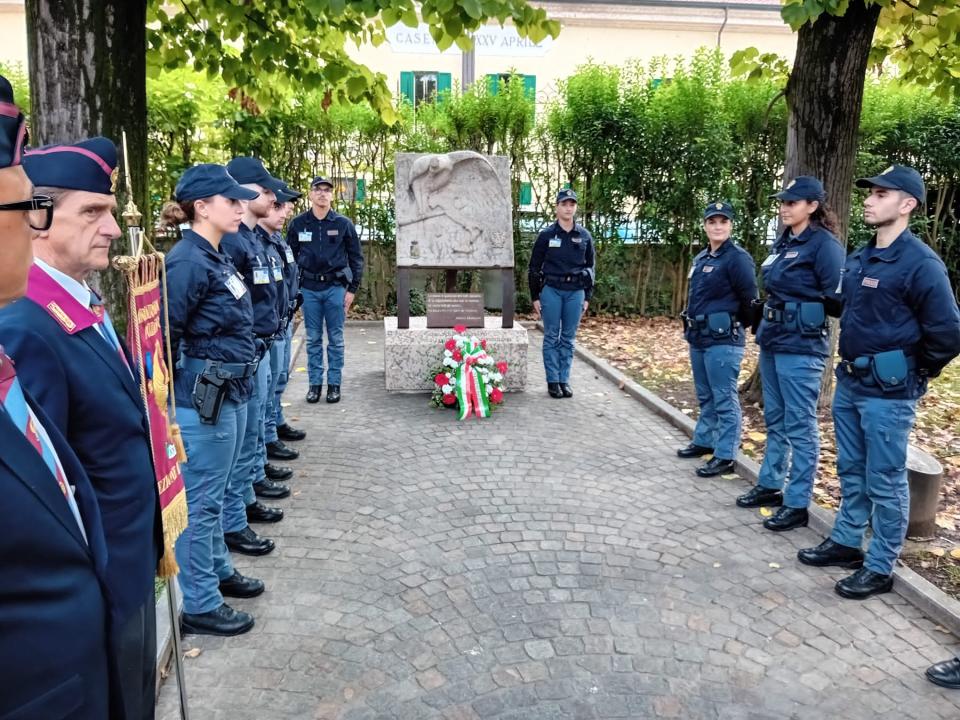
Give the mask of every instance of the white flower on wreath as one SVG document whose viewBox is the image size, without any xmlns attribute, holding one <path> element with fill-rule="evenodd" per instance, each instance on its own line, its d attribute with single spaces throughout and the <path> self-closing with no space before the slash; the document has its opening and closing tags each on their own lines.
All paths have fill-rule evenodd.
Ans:
<svg viewBox="0 0 960 720">
<path fill-rule="evenodd" d="M 496 372 L 490 374 L 491 379 L 495 382 L 499 382 L 503 380 L 503 376 L 500 372 Z"/>
<path fill-rule="evenodd" d="M 489 385 L 486 388 L 487 395 L 491 395 L 493 391 L 493 386 Z"/>
<path fill-rule="evenodd" d="M 449 384 L 446 384 L 441 387 L 441 392 L 444 394 L 449 394 L 453 392 L 453 386 Z"/>
<path fill-rule="evenodd" d="M 458 366 L 458 363 L 451 358 L 453 357 L 448 357 L 443 360 L 443 365 L 448 367 L 455 368 Z"/>
<path fill-rule="evenodd" d="M 444 350 L 444 356 L 448 358 L 451 357 L 452 357 L 452 351 L 445 349 Z"/>
</svg>

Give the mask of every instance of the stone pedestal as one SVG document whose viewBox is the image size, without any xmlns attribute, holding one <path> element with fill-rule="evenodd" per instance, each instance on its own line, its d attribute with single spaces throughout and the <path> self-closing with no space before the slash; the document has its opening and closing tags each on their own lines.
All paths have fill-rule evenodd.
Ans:
<svg viewBox="0 0 960 720">
<path fill-rule="evenodd" d="M 441 363 L 443 354 L 443 344 L 453 333 L 452 329 L 426 329 L 426 317 L 411 317 L 409 329 L 398 329 L 398 317 L 386 317 L 384 321 L 385 337 L 385 362 L 386 390 L 391 391 L 432 391 L 434 384 L 429 374 L 432 369 Z M 500 317 L 486 316 L 485 327 L 468 329 L 467 334 L 486 339 L 495 359 L 507 361 L 509 368 L 505 378 L 505 390 L 514 392 L 526 389 L 529 340 L 526 328 L 518 324 L 509 329 L 502 329 Z"/>
</svg>

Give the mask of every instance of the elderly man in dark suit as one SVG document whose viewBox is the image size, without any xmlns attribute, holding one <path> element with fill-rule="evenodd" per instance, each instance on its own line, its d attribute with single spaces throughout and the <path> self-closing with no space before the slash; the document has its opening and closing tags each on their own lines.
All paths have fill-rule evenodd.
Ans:
<svg viewBox="0 0 960 720">
<path fill-rule="evenodd" d="M 96 498 L 86 474 L 57 428 L 21 385 L 16 368 L 0 347 L 0 485 L 4 494 L 0 510 L 0 632 L 0 719 L 25 720 L 56 717 L 65 720 L 118 717 L 110 711 L 111 684 L 107 648 L 108 617 L 104 586 L 106 550 Z M 49 225 L 52 217 L 52 202 L 34 195 L 31 184 L 20 165 L 24 135 L 23 117 L 14 103 L 10 83 L 0 75 L 0 308 L 24 295 L 31 255 L 30 241 L 33 233 Z"/>
<path fill-rule="evenodd" d="M 115 144 L 106 138 L 93 138 L 71 145 L 57 145 L 26 151 L 23 166 L 38 192 L 54 197 L 54 218 L 50 228 L 37 232 L 33 241 L 35 260 L 30 272 L 26 298 L 0 311 L 0 336 L 19 369 L 23 385 L 32 393 L 75 452 L 90 479 L 96 493 L 108 549 L 107 578 L 112 628 L 110 651 L 116 663 L 124 713 L 131 720 L 154 718 L 156 633 L 154 579 L 162 543 L 161 516 L 145 411 L 126 346 L 119 338 L 103 303 L 84 281 L 91 272 L 107 269 L 110 244 L 122 234 L 114 217 L 117 155 Z"/>
</svg>

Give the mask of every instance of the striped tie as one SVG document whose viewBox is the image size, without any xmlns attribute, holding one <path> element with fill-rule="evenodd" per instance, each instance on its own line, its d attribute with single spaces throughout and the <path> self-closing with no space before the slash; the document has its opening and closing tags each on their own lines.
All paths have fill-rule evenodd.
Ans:
<svg viewBox="0 0 960 720">
<path fill-rule="evenodd" d="M 124 365 L 129 369 L 129 365 L 111 321 L 107 313 L 102 300 L 91 292 L 90 308 L 97 318 L 103 329 L 103 336 L 112 346 L 119 355 Z"/>
</svg>

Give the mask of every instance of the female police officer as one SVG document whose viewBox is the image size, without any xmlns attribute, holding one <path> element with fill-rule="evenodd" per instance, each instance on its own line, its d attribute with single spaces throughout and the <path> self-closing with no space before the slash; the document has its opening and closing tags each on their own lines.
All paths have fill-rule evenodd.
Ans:
<svg viewBox="0 0 960 720">
<path fill-rule="evenodd" d="M 253 199 L 258 193 L 239 186 L 221 165 L 203 164 L 187 169 L 176 188 L 176 199 L 189 226 L 167 257 L 168 316 L 176 366 L 175 381 L 177 412 L 189 460 L 182 467 L 188 502 L 188 526 L 175 547 L 184 601 L 183 627 L 188 632 L 219 635 L 235 635 L 248 631 L 255 623 L 249 614 L 233 610 L 223 600 L 223 596 L 252 597 L 264 592 L 263 582 L 242 576 L 233 569 L 223 536 L 221 516 L 225 488 L 243 439 L 253 375 L 257 368 L 251 296 L 229 257 L 219 248 L 223 234 L 236 232 L 243 214 L 243 201 Z"/>
<path fill-rule="evenodd" d="M 709 477 L 731 471 L 740 440 L 741 412 L 737 390 L 737 382 L 744 350 L 745 336 L 753 300 L 758 296 L 754 264 L 751 255 L 731 241 L 733 209 L 727 202 L 715 202 L 704 210 L 704 227 L 710 245 L 695 257 L 689 275 L 688 304 L 683 316 L 700 413 L 692 442 L 678 452 L 679 457 L 690 458 L 713 453 L 713 459 L 696 470 L 700 477 Z"/>
<path fill-rule="evenodd" d="M 574 352 L 574 339 L 582 313 L 587 309 L 593 288 L 594 274 L 594 250 L 592 237 L 588 231 L 574 221 L 577 205 L 577 194 L 570 188 L 559 191 L 556 200 L 556 222 L 541 232 L 534 245 L 528 271 L 528 280 L 535 313 L 542 315 L 544 328 L 543 357 L 549 395 L 554 398 L 572 397 L 573 393 L 568 381 Z"/>
<path fill-rule="evenodd" d="M 767 298 L 757 335 L 767 434 L 767 446 L 757 485 L 736 501 L 740 507 L 783 505 L 763 526 L 769 530 L 784 531 L 806 525 L 819 454 L 817 402 L 826 359 L 830 353 L 828 324 L 824 304 L 836 299 L 845 252 L 835 235 L 835 218 L 825 205 L 826 195 L 821 183 L 816 177 L 800 176 L 788 184 L 784 190 L 771 196 L 780 199 L 780 216 L 786 228 L 761 266 Z M 789 474 L 786 492 L 781 491 Z"/>
</svg>

